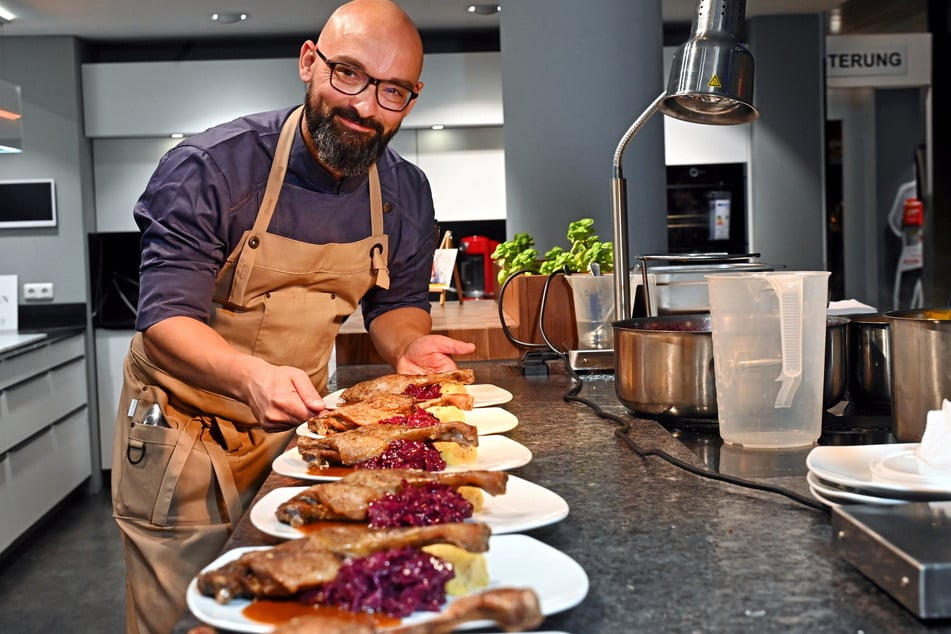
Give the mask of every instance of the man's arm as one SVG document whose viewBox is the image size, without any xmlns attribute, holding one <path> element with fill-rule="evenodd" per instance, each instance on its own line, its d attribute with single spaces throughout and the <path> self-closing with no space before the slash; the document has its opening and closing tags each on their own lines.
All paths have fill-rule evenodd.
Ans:
<svg viewBox="0 0 951 634">
<path fill-rule="evenodd" d="M 414 307 L 395 308 L 382 314 L 371 322 L 368 330 L 375 347 L 381 356 L 400 373 L 415 374 L 424 374 L 454 370 L 457 366 L 450 355 L 471 354 L 475 349 L 475 345 L 440 335 L 431 334 L 432 321 L 430 315 L 424 310 Z"/>
<path fill-rule="evenodd" d="M 261 359 L 237 351 L 214 330 L 200 321 L 189 317 L 171 317 L 158 322 L 144 331 L 143 336 L 147 354 L 161 367 L 172 372 L 185 383 L 225 395 L 247 404 L 265 429 L 269 431 L 277 431 L 289 428 L 324 410 L 324 404 L 305 371 L 287 366 L 275 366 Z"/>
</svg>

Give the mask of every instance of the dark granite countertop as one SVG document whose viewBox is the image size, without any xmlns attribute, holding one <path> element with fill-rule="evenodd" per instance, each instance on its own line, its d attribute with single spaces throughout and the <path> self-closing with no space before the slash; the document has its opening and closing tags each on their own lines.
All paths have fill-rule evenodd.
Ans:
<svg viewBox="0 0 951 634">
<path fill-rule="evenodd" d="M 519 417 L 519 426 L 506 434 L 533 451 L 533 461 L 512 473 L 555 491 L 569 503 L 571 513 L 562 522 L 527 533 L 569 555 L 587 571 L 591 589 L 580 606 L 547 618 L 539 630 L 559 630 L 573 634 L 647 632 L 951 632 L 951 622 L 922 622 L 840 557 L 833 546 L 829 514 L 785 496 L 699 477 L 653 456 L 640 457 L 615 435 L 619 423 L 600 418 L 587 405 L 562 399 L 573 383 L 556 363 L 548 377 L 525 377 L 514 362 L 474 364 L 478 383 L 492 383 L 510 390 L 515 398 L 504 407 Z M 586 377 L 580 395 L 629 425 L 628 434 L 640 447 L 663 450 L 678 459 L 704 469 L 713 461 L 720 471 L 783 487 L 810 499 L 804 476 L 806 451 L 747 453 L 710 441 L 694 430 L 687 445 L 679 440 L 684 431 L 630 415 L 616 398 L 611 375 Z M 335 384 L 340 387 L 387 372 L 384 366 L 339 367 Z M 225 548 L 276 542 L 256 530 L 245 518 Z M 173 631 L 183 634 L 198 622 L 187 613 Z M 290 483 L 288 478 L 272 475 L 261 492 Z"/>
</svg>

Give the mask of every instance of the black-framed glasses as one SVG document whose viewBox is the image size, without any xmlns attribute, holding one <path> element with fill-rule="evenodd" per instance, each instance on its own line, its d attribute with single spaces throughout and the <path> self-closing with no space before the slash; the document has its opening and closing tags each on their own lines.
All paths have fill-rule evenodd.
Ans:
<svg viewBox="0 0 951 634">
<path fill-rule="evenodd" d="M 376 95 L 378 104 L 385 109 L 398 112 L 403 110 L 419 95 L 406 85 L 388 80 L 381 80 L 373 77 L 355 67 L 342 62 L 330 61 L 320 50 L 315 48 L 317 54 L 330 70 L 330 85 L 342 94 L 353 95 L 359 94 L 371 84 L 376 85 Z"/>
</svg>

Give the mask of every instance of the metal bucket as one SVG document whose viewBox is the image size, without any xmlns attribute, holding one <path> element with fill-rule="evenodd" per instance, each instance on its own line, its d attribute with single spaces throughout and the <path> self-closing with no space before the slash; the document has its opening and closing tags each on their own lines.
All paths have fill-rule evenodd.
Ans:
<svg viewBox="0 0 951 634">
<path fill-rule="evenodd" d="M 717 414 L 710 314 L 696 315 L 671 315 L 635 318 L 614 322 L 615 368 L 615 391 L 620 402 L 635 413 L 695 418 L 716 418 Z"/>
<path fill-rule="evenodd" d="M 937 308 L 896 311 L 884 314 L 889 319 L 890 367 L 892 386 L 892 415 L 895 437 L 901 442 L 917 442 L 921 440 L 928 411 L 941 409 L 942 400 L 951 396 L 951 308 Z"/>
</svg>

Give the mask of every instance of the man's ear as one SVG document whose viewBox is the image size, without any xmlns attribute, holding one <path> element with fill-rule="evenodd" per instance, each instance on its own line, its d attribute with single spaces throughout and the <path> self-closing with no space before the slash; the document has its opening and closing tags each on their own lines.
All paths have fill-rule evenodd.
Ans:
<svg viewBox="0 0 951 634">
<path fill-rule="evenodd" d="M 310 40 L 306 40 L 301 47 L 299 58 L 299 75 L 301 80 L 306 83 L 310 81 L 313 75 L 313 68 L 314 64 L 317 59 L 316 50 L 316 44 Z"/>
</svg>

